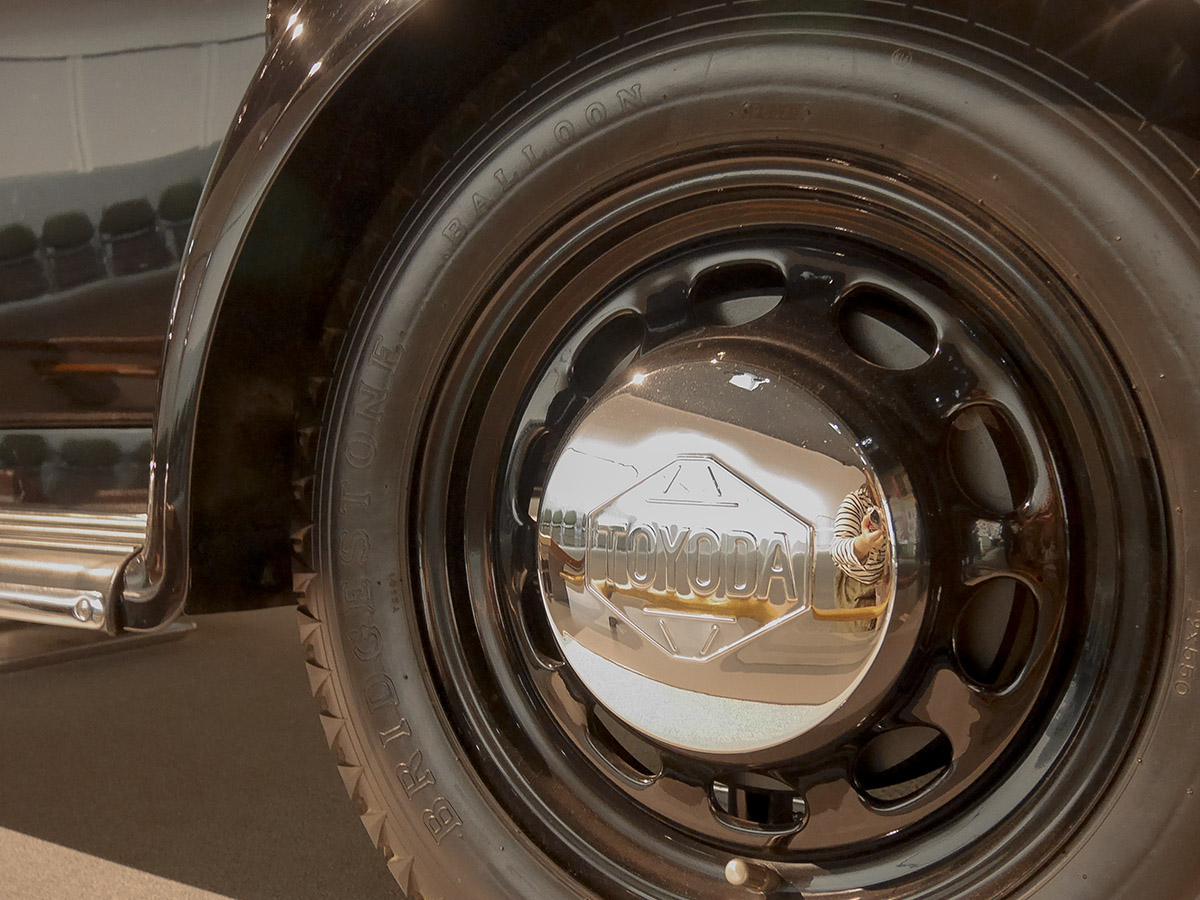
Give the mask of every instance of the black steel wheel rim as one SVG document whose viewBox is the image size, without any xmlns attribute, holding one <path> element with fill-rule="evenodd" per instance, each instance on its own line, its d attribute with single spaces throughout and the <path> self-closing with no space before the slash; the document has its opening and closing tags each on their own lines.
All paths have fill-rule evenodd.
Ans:
<svg viewBox="0 0 1200 900">
<path fill-rule="evenodd" d="M 887 897 L 944 897 L 984 883 L 997 896 L 1027 878 L 1080 827 L 1121 765 L 1151 690 L 1163 628 L 1164 518 L 1149 445 L 1128 386 L 1065 280 L 988 213 L 932 184 L 896 178 L 884 163 L 739 147 L 638 172 L 545 227 L 530 245 L 513 248 L 509 270 L 477 298 L 478 314 L 447 365 L 428 419 L 410 522 L 417 542 L 411 551 L 431 675 L 466 756 L 504 812 L 557 863 L 602 896 L 620 889 L 642 896 L 726 896 L 723 866 L 733 856 L 768 862 L 806 896 L 849 889 L 886 891 Z M 663 769 L 613 747 L 613 727 L 554 653 L 540 620 L 528 507 L 558 443 L 596 390 L 651 347 L 700 336 L 765 344 L 811 368 L 836 362 L 859 415 L 881 436 L 877 457 L 920 501 L 928 539 L 902 575 L 915 599 L 902 677 L 870 694 L 878 702 L 849 733 L 830 733 L 766 759 L 685 759 L 648 741 Z M 988 686 L 988 668 L 963 665 L 961 618 L 983 580 L 1018 571 L 1039 609 L 1041 650 Z M 890 800 L 873 795 L 856 765 L 874 735 L 915 723 L 933 725 L 952 745 L 947 766 L 915 765 L 919 788 Z M 1026 483 L 1009 478 L 1015 508 L 998 513 L 947 458 L 951 430 L 966 431 L 988 416 L 1026 458 Z M 727 820 L 713 786 L 749 773 L 793 785 L 795 827 L 745 828 Z M 917 350 L 934 333 L 927 361 L 904 369 L 853 345 L 851 313 L 886 322 L 889 307 Z M 724 288 L 766 311 L 731 326 L 695 298 L 697 274 L 723 266 L 733 273 Z M 954 747 L 956 725 L 929 721 L 938 673 L 957 684 L 936 697 L 951 717 L 975 714 L 988 734 Z M 856 805 L 849 822 L 826 826 L 832 809 Z M 983 558 L 1000 546 L 1008 568 L 989 569 Z M 774 797 L 764 815 L 787 822 Z M 903 399 L 880 415 L 880 396 Z M 1039 570 L 1034 537 L 1046 543 Z M 917 465 L 935 453 L 939 467 Z"/>
</svg>

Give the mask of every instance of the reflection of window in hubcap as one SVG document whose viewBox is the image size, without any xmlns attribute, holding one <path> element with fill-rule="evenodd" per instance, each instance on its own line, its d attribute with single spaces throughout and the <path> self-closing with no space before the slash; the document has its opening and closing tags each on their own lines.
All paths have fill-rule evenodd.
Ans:
<svg viewBox="0 0 1200 900">
<path fill-rule="evenodd" d="M 731 357 L 707 341 L 648 354 L 632 377 L 596 396 L 558 452 L 541 503 L 539 522 L 542 592 L 555 636 L 570 666 L 599 700 L 626 723 L 668 744 L 709 752 L 737 752 L 774 746 L 808 731 L 842 703 L 870 668 L 887 627 L 893 564 L 890 551 L 881 551 L 886 571 L 858 592 L 860 610 L 840 608 L 845 595 L 834 553 L 837 514 L 851 493 L 874 479 L 847 427 L 806 389 L 761 364 Z"/>
</svg>

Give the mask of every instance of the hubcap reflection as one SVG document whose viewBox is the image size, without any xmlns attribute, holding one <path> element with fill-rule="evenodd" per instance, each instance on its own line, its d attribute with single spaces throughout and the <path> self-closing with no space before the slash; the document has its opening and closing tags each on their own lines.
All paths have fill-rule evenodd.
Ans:
<svg viewBox="0 0 1200 900">
<path fill-rule="evenodd" d="M 710 753 L 737 753 L 769 748 L 804 734 L 842 705 L 870 669 L 887 631 L 896 568 L 886 503 L 850 429 L 808 389 L 785 375 L 786 366 L 741 344 L 709 339 L 669 345 L 643 357 L 636 368 L 594 397 L 558 450 L 539 510 L 540 581 L 547 613 L 565 659 L 601 703 L 635 729 L 678 748 Z M 876 508 L 885 537 L 870 554 L 847 563 L 846 522 L 857 536 L 859 517 Z"/>
</svg>

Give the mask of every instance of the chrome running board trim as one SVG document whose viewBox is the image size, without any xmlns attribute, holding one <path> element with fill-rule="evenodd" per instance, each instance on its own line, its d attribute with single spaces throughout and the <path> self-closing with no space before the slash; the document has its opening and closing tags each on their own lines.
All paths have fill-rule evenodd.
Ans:
<svg viewBox="0 0 1200 900">
<path fill-rule="evenodd" d="M 0 583 L 0 618 L 39 624 L 68 624 L 97 631 L 104 627 L 105 615 L 105 598 L 99 591 L 73 591 L 33 586 L 21 586 Z"/>
<path fill-rule="evenodd" d="M 52 512 L 48 511 L 0 510 L 0 618 L 40 624 L 51 624 L 116 633 L 115 610 L 124 566 L 145 542 L 146 515 L 86 511 Z"/>
</svg>

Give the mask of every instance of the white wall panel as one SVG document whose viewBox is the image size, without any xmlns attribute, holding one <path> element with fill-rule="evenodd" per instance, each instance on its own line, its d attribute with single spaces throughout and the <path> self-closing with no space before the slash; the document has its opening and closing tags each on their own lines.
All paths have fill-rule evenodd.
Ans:
<svg viewBox="0 0 1200 900">
<path fill-rule="evenodd" d="M 0 60 L 0 175 L 7 178 L 57 171 L 74 171 L 80 167 L 80 153 L 74 122 L 71 69 L 69 60 Z"/>
<path fill-rule="evenodd" d="M 171 154 L 205 143 L 202 114 L 206 88 L 204 57 L 201 47 L 183 47 L 83 58 L 81 65 L 81 123 L 86 167 L 93 168 L 124 164 Z"/>
</svg>

